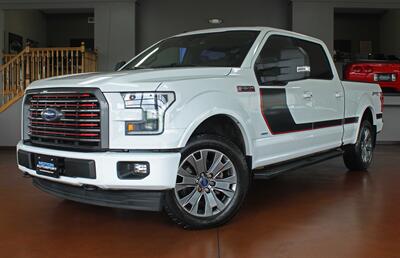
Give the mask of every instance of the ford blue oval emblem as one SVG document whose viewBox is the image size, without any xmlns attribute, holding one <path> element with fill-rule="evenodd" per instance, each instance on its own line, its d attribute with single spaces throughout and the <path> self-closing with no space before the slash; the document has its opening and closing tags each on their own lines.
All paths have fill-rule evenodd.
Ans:
<svg viewBox="0 0 400 258">
<path fill-rule="evenodd" d="M 56 109 L 52 108 L 46 108 L 41 112 L 41 116 L 44 120 L 48 121 L 52 121 L 59 120 L 63 115 L 64 114 L 60 111 Z"/>
</svg>

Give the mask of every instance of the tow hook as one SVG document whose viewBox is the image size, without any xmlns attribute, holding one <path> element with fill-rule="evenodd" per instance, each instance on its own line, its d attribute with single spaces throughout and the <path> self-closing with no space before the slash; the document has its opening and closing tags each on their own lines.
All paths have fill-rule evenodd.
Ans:
<svg viewBox="0 0 400 258">
<path fill-rule="evenodd" d="M 83 189 L 87 191 L 92 191 L 97 190 L 98 187 L 93 185 L 88 185 L 86 184 L 81 187 L 85 188 Z"/>
<path fill-rule="evenodd" d="M 25 172 L 24 172 L 22 176 L 25 178 L 32 178 L 32 177 L 29 173 Z"/>
</svg>

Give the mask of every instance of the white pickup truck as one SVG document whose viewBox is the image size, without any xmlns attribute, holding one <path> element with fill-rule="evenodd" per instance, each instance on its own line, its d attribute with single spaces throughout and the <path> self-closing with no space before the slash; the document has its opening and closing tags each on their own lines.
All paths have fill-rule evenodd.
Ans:
<svg viewBox="0 0 400 258">
<path fill-rule="evenodd" d="M 93 73 L 52 78 L 32 83 L 27 90 L 23 103 L 23 118 L 22 139 L 17 147 L 19 169 L 32 177 L 35 186 L 58 197 L 91 204 L 122 208 L 159 211 L 165 209 L 175 222 L 187 228 L 203 228 L 221 225 L 231 219 L 243 202 L 252 179 L 271 177 L 279 173 L 342 155 L 349 170 L 366 170 L 371 164 L 376 135 L 383 128 L 382 113 L 383 97 L 379 85 L 340 81 L 333 62 L 324 43 L 317 39 L 287 31 L 264 27 L 241 27 L 213 29 L 186 33 L 165 39 L 150 47 L 112 73 Z"/>
</svg>

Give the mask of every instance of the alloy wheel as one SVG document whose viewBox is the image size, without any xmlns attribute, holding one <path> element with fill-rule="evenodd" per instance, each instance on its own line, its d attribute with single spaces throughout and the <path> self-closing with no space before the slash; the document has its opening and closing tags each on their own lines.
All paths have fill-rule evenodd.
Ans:
<svg viewBox="0 0 400 258">
<path fill-rule="evenodd" d="M 187 156 L 181 163 L 179 167 L 175 189 L 175 196 L 180 207 L 190 214 L 197 217 L 207 217 L 215 215 L 225 210 L 233 198 L 236 192 L 237 182 L 237 175 L 235 166 L 227 156 L 218 150 L 210 149 L 202 149 L 194 152 Z"/>
<path fill-rule="evenodd" d="M 369 129 L 367 128 L 363 128 L 361 136 L 361 143 L 360 141 L 361 147 L 361 155 L 362 161 L 366 164 L 370 163 L 372 159 L 373 147 L 372 139 L 372 135 Z"/>
</svg>

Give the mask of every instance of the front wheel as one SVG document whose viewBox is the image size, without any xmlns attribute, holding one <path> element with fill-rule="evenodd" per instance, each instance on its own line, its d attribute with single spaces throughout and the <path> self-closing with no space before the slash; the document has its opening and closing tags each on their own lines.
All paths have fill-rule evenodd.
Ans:
<svg viewBox="0 0 400 258">
<path fill-rule="evenodd" d="M 201 135 L 195 137 L 182 151 L 182 156 L 178 171 L 175 188 L 167 193 L 165 209 L 170 217 L 177 223 L 186 228 L 208 228 L 224 224 L 233 217 L 239 208 L 243 201 L 247 192 L 250 180 L 249 174 L 246 162 L 243 154 L 238 147 L 228 140 L 222 137 L 210 135 Z"/>
<path fill-rule="evenodd" d="M 374 140 L 375 136 L 372 124 L 367 120 L 362 121 L 358 137 L 356 144 L 348 146 L 344 149 L 344 162 L 347 168 L 351 170 L 356 170 L 363 171 L 368 169 L 372 162 L 374 146 Z"/>
</svg>

